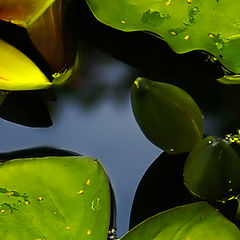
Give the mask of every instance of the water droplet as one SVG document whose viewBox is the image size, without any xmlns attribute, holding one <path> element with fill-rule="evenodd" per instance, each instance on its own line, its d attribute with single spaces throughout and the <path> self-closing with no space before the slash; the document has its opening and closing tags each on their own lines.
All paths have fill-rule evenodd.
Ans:
<svg viewBox="0 0 240 240">
<path fill-rule="evenodd" d="M 127 22 L 125 20 L 121 20 L 121 23 L 124 24 Z"/>
<path fill-rule="evenodd" d="M 40 197 L 39 196 L 38 201 L 43 201 L 43 199 L 44 198 Z"/>
<path fill-rule="evenodd" d="M 192 3 L 192 0 L 187 0 L 187 3 L 190 4 Z"/>
<path fill-rule="evenodd" d="M 89 178 L 86 182 L 86 185 L 90 185 L 91 184 L 91 180 Z"/>
<path fill-rule="evenodd" d="M 26 205 L 30 205 L 30 203 L 27 199 L 24 203 Z"/>
<path fill-rule="evenodd" d="M 166 6 L 169 6 L 173 3 L 171 2 L 173 1 L 169 0 L 166 2 Z"/>
<path fill-rule="evenodd" d="M 212 39 L 216 36 L 214 34 L 210 33 L 208 35 L 210 39 Z"/>
<path fill-rule="evenodd" d="M 172 152 L 174 152 L 174 149 L 172 148 L 169 150 Z"/>
<path fill-rule="evenodd" d="M 211 144 L 213 142 L 210 140 L 209 139 L 208 144 Z"/>
<path fill-rule="evenodd" d="M 189 40 L 190 38 L 190 36 L 189 35 L 185 35 L 184 40 Z"/>
<path fill-rule="evenodd" d="M 88 230 L 87 233 L 88 237 L 89 236 L 92 234 L 91 230 Z"/>
<path fill-rule="evenodd" d="M 66 228 L 66 230 L 70 230 L 71 229 L 68 225 Z"/>
<path fill-rule="evenodd" d="M 84 192 L 84 190 L 81 190 L 77 192 L 79 193 L 77 194 L 82 195 Z"/>
<path fill-rule="evenodd" d="M 101 209 L 102 205 L 101 207 L 100 200 L 100 198 L 95 198 L 91 203 L 91 209 L 94 211 Z"/>
<path fill-rule="evenodd" d="M 15 193 L 11 191 L 7 193 L 8 198 L 9 197 L 13 195 Z"/>
</svg>

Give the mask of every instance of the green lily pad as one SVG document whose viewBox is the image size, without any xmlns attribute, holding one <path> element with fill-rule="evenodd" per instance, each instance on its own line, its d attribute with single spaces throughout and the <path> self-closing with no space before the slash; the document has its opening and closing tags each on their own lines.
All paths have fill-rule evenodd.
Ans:
<svg viewBox="0 0 240 240">
<path fill-rule="evenodd" d="M 141 129 L 147 138 L 153 143 L 168 153 L 176 154 L 177 153 L 187 152 L 202 138 L 203 132 L 203 116 L 198 106 L 192 98 L 183 90 L 173 85 L 160 82 L 156 82 L 143 78 L 138 78 L 134 83 L 132 89 L 132 106 L 135 117 Z"/>
<path fill-rule="evenodd" d="M 112 27 L 125 31 L 148 31 L 157 34 L 163 38 L 176 53 L 185 53 L 194 50 L 203 50 L 211 54 L 223 64 L 225 68 L 235 73 L 240 73 L 240 56 L 239 52 L 240 42 L 240 19 L 239 15 L 240 1 L 232 1 L 230 5 L 229 0 L 186 0 L 182 1 L 172 0 L 158 0 L 154 1 L 150 0 L 87 0 L 88 5 L 98 20 Z"/>
<path fill-rule="evenodd" d="M 199 142 L 192 150 L 189 155 L 185 163 L 184 170 L 184 180 L 185 184 L 191 192 L 204 198 L 208 200 L 223 200 L 231 198 L 237 196 L 240 192 L 240 159 L 238 154 L 231 145 L 228 141 L 214 137 L 207 137 Z"/>
<path fill-rule="evenodd" d="M 224 217 L 206 202 L 199 202 L 175 208 L 159 214 L 152 217 L 146 220 L 142 223 L 133 229 L 120 239 L 123 240 L 147 240 L 151 239 L 158 240 L 204 240 L 236 240 L 240 239 L 240 232 L 238 228 L 232 223 Z"/>
<path fill-rule="evenodd" d="M 72 240 L 78 239 L 87 240 L 95 239 L 102 240 L 106 240 L 110 217 L 110 197 L 108 179 L 101 164 L 96 160 L 88 157 L 72 156 L 66 157 L 48 157 L 10 160 L 0 165 L 0 239 L 19 240 L 19 239 L 30 240 L 51 240 L 55 239 Z"/>
</svg>

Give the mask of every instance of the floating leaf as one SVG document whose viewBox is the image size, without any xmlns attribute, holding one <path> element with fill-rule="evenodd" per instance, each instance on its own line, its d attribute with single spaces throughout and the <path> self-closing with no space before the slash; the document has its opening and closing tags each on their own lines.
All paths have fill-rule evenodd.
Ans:
<svg viewBox="0 0 240 240">
<path fill-rule="evenodd" d="M 239 35 L 240 24 L 239 11 L 240 5 L 240 1 L 233 1 L 230 5 L 228 0 L 197 0 L 185 1 L 169 0 L 119 0 L 115 1 L 111 0 L 87 0 L 88 5 L 97 19 L 106 24 L 115 28 L 125 31 L 148 31 L 157 34 L 163 38 L 176 53 L 185 53 L 194 50 L 203 50 L 211 54 L 223 64 L 226 68 L 235 73 L 240 73 L 240 56 L 239 52 L 240 44 L 240 33 Z"/>
<path fill-rule="evenodd" d="M 1 20 L 10 21 L 15 24 L 25 27 L 33 22 L 46 11 L 46 9 L 56 0 L 9 0 L 5 1 L 3 0 L 1 1 L 0 2 L 0 18 Z"/>
<path fill-rule="evenodd" d="M 21 239 L 27 240 L 34 239 L 39 239 L 43 240 L 54 239 L 64 240 L 93 239 L 106 240 L 110 217 L 110 196 L 108 179 L 101 164 L 98 161 L 88 157 L 71 156 L 65 157 L 51 157 L 33 158 L 17 159 L 8 161 L 0 165 L 0 238 L 16 240 Z"/>
<path fill-rule="evenodd" d="M 158 240 L 204 240 L 240 240 L 240 232 L 238 228 L 224 217 L 207 203 L 205 202 L 199 202 L 175 208 L 159 214 L 152 217 L 148 219 L 133 229 L 120 239 L 123 240 L 147 240 L 151 239 Z"/>
<path fill-rule="evenodd" d="M 225 140 L 214 137 L 207 137 L 201 141 L 193 148 L 188 157 L 185 163 L 184 170 L 184 181 L 186 185 L 191 192 L 209 200 L 218 200 L 227 199 L 235 196 L 240 193 L 240 160 L 239 156 L 236 151 L 232 148 L 230 143 Z"/>
<path fill-rule="evenodd" d="M 0 39 L 0 57 L 1 55 L 0 62 L 0 90 L 32 90 L 49 88 L 52 84 L 47 78 L 33 62 L 25 55 L 17 49 L 8 43 Z"/>
<path fill-rule="evenodd" d="M 153 143 L 167 152 L 175 154 L 176 153 L 186 152 L 190 151 L 194 144 L 202 138 L 203 132 L 203 117 L 199 108 L 192 98 L 183 90 L 171 84 L 156 82 L 142 78 L 138 78 L 134 83 L 132 90 L 132 105 L 135 117 L 141 129 L 147 138 Z"/>
</svg>

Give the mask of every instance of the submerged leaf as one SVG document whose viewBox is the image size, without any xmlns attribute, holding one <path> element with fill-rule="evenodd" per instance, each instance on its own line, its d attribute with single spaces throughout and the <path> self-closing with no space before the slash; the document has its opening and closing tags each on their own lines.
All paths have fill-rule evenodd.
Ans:
<svg viewBox="0 0 240 240">
<path fill-rule="evenodd" d="M 199 108 L 193 99 L 183 90 L 173 85 L 160 82 L 156 82 L 142 78 L 138 78 L 134 83 L 132 90 L 132 106 L 135 117 L 141 129 L 147 138 L 153 143 L 164 150 L 168 153 L 173 153 L 173 154 L 190 151 L 193 146 L 202 138 L 203 132 L 203 117 Z"/>
<path fill-rule="evenodd" d="M 49 88 L 52 84 L 47 78 L 33 62 L 25 55 L 17 49 L 8 43 L 0 39 L 0 57 L 1 55 L 0 62 L 0 90 L 32 90 Z"/>
<path fill-rule="evenodd" d="M 108 179 L 100 162 L 89 157 L 71 156 L 65 157 L 48 157 L 19 159 L 11 160 L 0 165 L 0 239 L 6 239 L 17 240 L 22 239 L 26 240 L 35 239 L 45 240 L 52 239 L 64 240 L 93 239 L 104 240 L 107 238 L 107 234 L 110 218 L 110 196 Z"/>
<path fill-rule="evenodd" d="M 46 11 L 46 9 L 56 0 L 5 0 L 1 0 L 0 3 L 0 18 L 1 20 L 10 21 L 15 24 L 25 27 L 33 22 Z"/>
<path fill-rule="evenodd" d="M 115 28 L 125 31 L 149 31 L 162 37 L 176 53 L 185 53 L 194 50 L 204 50 L 212 55 L 223 64 L 226 68 L 235 73 L 240 73 L 240 56 L 239 52 L 240 44 L 240 33 L 239 35 L 240 24 L 239 11 L 240 5 L 240 1 L 232 1 L 230 5 L 228 0 L 201 0 L 195 1 L 157 0 L 155 1 L 149 0 L 86 0 L 94 15 L 102 22 Z"/>
<path fill-rule="evenodd" d="M 240 232 L 238 228 L 232 223 L 224 217 L 207 203 L 205 202 L 199 202 L 175 208 L 159 214 L 152 217 L 144 221 L 144 222 L 133 229 L 120 239 L 123 240 L 147 240 L 151 239 L 158 240 L 204 240 L 240 240 Z"/>
</svg>

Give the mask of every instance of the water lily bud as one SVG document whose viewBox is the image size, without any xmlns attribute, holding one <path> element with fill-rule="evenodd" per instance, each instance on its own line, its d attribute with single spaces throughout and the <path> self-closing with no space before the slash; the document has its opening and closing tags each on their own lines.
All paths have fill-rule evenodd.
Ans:
<svg viewBox="0 0 240 240">
<path fill-rule="evenodd" d="M 195 144 L 202 138 L 203 132 L 203 117 L 199 108 L 193 99 L 183 90 L 173 85 L 160 82 L 156 82 L 143 78 L 137 78 L 132 87 L 132 106 L 135 117 L 141 129 L 147 138 L 153 143 L 168 153 L 173 153 L 173 154 L 190 151 Z"/>
<path fill-rule="evenodd" d="M 228 199 L 234 196 L 238 193 L 240 193 L 240 160 L 239 156 L 236 151 L 232 148 L 231 143 L 223 139 L 218 138 L 214 137 L 207 137 L 199 142 L 193 149 L 190 153 L 185 163 L 184 170 L 184 180 L 185 184 L 191 192 L 199 196 L 208 200 L 219 200 Z"/>
</svg>

